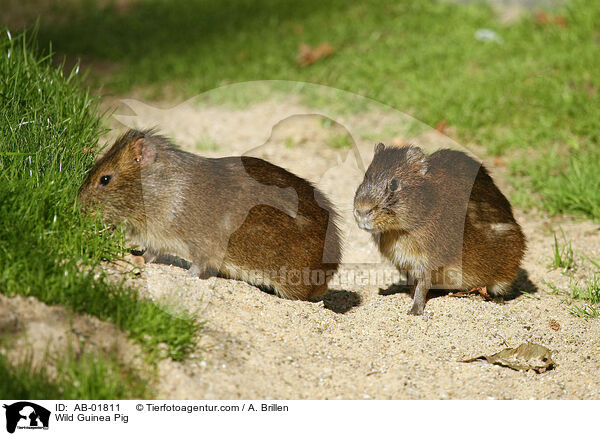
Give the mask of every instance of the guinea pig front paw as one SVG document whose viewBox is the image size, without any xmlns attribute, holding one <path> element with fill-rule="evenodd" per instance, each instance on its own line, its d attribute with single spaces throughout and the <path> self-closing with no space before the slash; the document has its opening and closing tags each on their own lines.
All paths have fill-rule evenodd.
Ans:
<svg viewBox="0 0 600 436">
<path fill-rule="evenodd" d="M 145 259 L 141 256 L 135 255 L 130 253 L 125 256 L 125 260 L 138 267 L 138 268 L 142 268 L 145 264 Z"/>
<path fill-rule="evenodd" d="M 199 278 L 200 274 L 203 272 L 198 265 L 194 264 L 192 264 L 186 273 L 190 276 L 195 278 Z"/>
</svg>

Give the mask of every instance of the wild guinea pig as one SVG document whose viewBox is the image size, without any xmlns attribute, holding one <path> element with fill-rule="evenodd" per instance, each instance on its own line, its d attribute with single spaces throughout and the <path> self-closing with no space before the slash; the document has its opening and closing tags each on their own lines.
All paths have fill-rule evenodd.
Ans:
<svg viewBox="0 0 600 436">
<path fill-rule="evenodd" d="M 422 315 L 428 291 L 433 286 L 444 289 L 469 289 L 485 285 L 492 296 L 503 296 L 509 293 L 512 284 L 518 273 L 526 247 L 525 237 L 514 217 L 510 203 L 496 186 L 484 166 L 464 153 L 448 149 L 440 150 L 428 156 L 418 146 L 387 147 L 379 143 L 375 148 L 375 155 L 354 197 L 354 215 L 359 227 L 371 233 L 381 253 L 402 272 L 408 274 L 414 297 L 411 314 Z"/>
<path fill-rule="evenodd" d="M 258 158 L 246 157 L 205 158 L 180 150 L 166 139 L 149 131 L 129 130 L 113 144 L 90 171 L 78 194 L 84 210 L 98 211 L 107 223 L 127 225 L 129 239 L 146 248 L 144 259 L 148 262 L 163 254 L 175 255 L 193 263 L 189 273 L 198 276 L 212 269 L 229 278 L 245 280 L 253 284 L 270 288 L 281 297 L 307 300 L 327 292 L 327 283 L 338 268 L 340 256 L 340 236 L 336 223 L 338 216 L 328 198 L 307 181 L 279 167 Z"/>
</svg>

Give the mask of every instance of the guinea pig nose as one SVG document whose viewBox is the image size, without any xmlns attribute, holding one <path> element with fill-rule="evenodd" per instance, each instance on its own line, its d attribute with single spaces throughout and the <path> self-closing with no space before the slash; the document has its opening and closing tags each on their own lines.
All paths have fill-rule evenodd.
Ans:
<svg viewBox="0 0 600 436">
<path fill-rule="evenodd" d="M 367 206 L 358 206 L 354 208 L 354 214 L 356 218 L 364 218 L 371 214 L 372 210 L 373 212 L 373 207 Z"/>
</svg>

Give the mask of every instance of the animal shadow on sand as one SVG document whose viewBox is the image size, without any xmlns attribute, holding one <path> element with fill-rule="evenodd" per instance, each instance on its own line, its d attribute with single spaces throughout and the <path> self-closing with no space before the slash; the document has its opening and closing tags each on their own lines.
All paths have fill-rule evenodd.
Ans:
<svg viewBox="0 0 600 436">
<path fill-rule="evenodd" d="M 353 291 L 339 290 L 330 290 L 326 294 L 313 301 L 323 301 L 324 308 L 328 309 L 336 313 L 343 314 L 360 305 L 362 301 L 361 295 Z"/>
<path fill-rule="evenodd" d="M 359 294 L 351 291 L 337 290 L 330 290 L 327 294 L 314 300 L 315 302 L 322 301 L 325 308 L 337 313 L 343 314 L 360 305 L 362 300 Z M 176 256 L 168 255 L 162 255 L 153 262 L 155 263 L 187 269 L 191 267 L 191 263 Z M 267 293 L 273 295 L 275 294 L 273 289 L 267 286 L 259 285 L 252 285 Z M 209 272 L 208 276 L 227 278 L 227 277 L 215 272 Z M 139 255 L 140 253 L 134 253 Z"/>
<path fill-rule="evenodd" d="M 520 269 L 516 279 L 515 280 L 508 295 L 504 296 L 503 301 L 509 301 L 517 298 L 525 294 L 532 294 L 537 292 L 538 288 L 530 279 L 526 270 Z M 401 293 L 412 294 L 411 286 L 404 284 L 392 284 L 387 288 L 379 290 L 379 295 L 386 296 Z M 438 289 L 431 289 L 428 293 L 427 300 L 447 295 L 454 292 L 458 292 L 456 290 Z"/>
</svg>

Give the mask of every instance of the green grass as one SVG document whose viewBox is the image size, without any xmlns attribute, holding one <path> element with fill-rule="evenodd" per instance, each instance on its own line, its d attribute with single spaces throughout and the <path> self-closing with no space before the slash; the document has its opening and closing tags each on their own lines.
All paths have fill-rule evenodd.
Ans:
<svg viewBox="0 0 600 436">
<path fill-rule="evenodd" d="M 101 8 L 88 0 L 61 12 L 69 17 L 68 24 L 46 26 L 42 17 L 41 40 L 52 41 L 59 53 L 92 62 L 92 77 L 105 91 L 119 93 L 145 88 L 151 97 L 189 97 L 225 84 L 243 81 L 273 79 L 319 83 L 373 98 L 407 113 L 432 126 L 444 119 L 455 129 L 458 141 L 482 143 L 492 155 L 521 150 L 520 164 L 513 167 L 520 205 L 541 205 L 552 212 L 569 212 L 600 219 L 600 174 L 597 170 L 600 125 L 600 50 L 597 24 L 600 20 L 600 2 L 572 0 L 561 12 L 568 26 L 538 24 L 532 14 L 513 24 L 502 25 L 488 6 L 482 4 L 460 5 L 430 0 L 411 0 L 390 3 L 377 0 L 356 1 L 226 0 L 215 2 L 207 0 L 147 0 L 133 3 L 124 11 L 112 6 Z M 334 54 L 307 67 L 298 66 L 296 59 L 301 42 L 314 46 L 326 41 L 335 48 Z M 496 31 L 504 43 L 479 42 L 473 35 L 481 27 Z M 314 104 L 333 104 L 315 98 Z"/>
<path fill-rule="evenodd" d="M 587 260 L 594 266 L 599 270 L 600 270 L 600 262 L 597 261 L 587 256 L 584 258 Z"/>
<path fill-rule="evenodd" d="M 144 398 L 150 395 L 146 380 L 139 377 L 136 372 L 120 363 L 115 355 L 104 356 L 86 352 L 75 354 L 72 349 L 65 355 L 51 362 L 56 369 L 56 375 L 52 375 L 42 366 L 34 367 L 29 358 L 15 365 L 9 363 L 4 355 L 0 354 L 0 398 L 11 399 L 74 399 L 107 400 L 134 398 Z"/>
<path fill-rule="evenodd" d="M 569 297 L 573 300 L 584 301 L 583 305 L 574 304 L 571 311 L 574 315 L 587 318 L 598 317 L 600 314 L 600 280 L 595 274 L 591 279 L 582 284 L 578 283 L 572 283 L 569 290 Z"/>
<path fill-rule="evenodd" d="M 563 296 L 566 303 L 570 305 L 569 311 L 576 316 L 587 318 L 594 318 L 600 316 L 600 280 L 598 273 L 594 273 L 591 278 L 581 281 L 576 281 L 573 277 L 573 273 L 576 269 L 575 254 L 571 244 L 566 238 L 564 232 L 561 230 L 563 242 L 561 245 L 555 233 L 552 255 L 552 261 L 548 268 L 561 269 L 571 279 L 567 290 L 562 290 L 552 283 L 544 282 L 553 294 Z M 580 256 L 581 260 L 588 260 L 593 267 L 600 271 L 600 263 L 590 257 L 584 256 Z"/>
<path fill-rule="evenodd" d="M 571 242 L 566 240 L 564 233 L 562 231 L 563 244 L 561 245 L 558 241 L 556 234 L 554 234 L 553 254 L 552 261 L 550 267 L 554 269 L 563 269 L 564 273 L 574 269 L 575 265 L 574 254 L 572 247 Z"/>
<path fill-rule="evenodd" d="M 295 147 L 296 143 L 295 144 L 294 138 L 290 137 L 286 137 L 288 138 L 285 138 L 284 145 L 286 148 L 291 148 Z"/>
<path fill-rule="evenodd" d="M 566 212 L 571 214 L 600 220 L 600 173 L 598 169 L 600 162 L 600 152 L 597 141 L 586 146 L 576 147 L 564 147 L 560 153 L 557 146 L 540 153 L 538 157 L 532 160 L 526 156 L 511 163 L 511 167 L 513 174 L 512 182 L 518 188 L 515 197 L 522 206 L 540 206 L 554 214 Z M 537 197 L 531 197 L 531 191 L 538 193 Z"/>
<path fill-rule="evenodd" d="M 167 344 L 169 357 L 182 360 L 193 347 L 199 326 L 191 317 L 174 317 L 150 301 L 139 297 L 136 291 L 110 282 L 99 268 L 101 261 L 118 257 L 124 253 L 125 245 L 122 231 L 112 232 L 98 221 L 93 222 L 83 217 L 75 200 L 77 191 L 94 160 L 94 155 L 85 151 L 96 146 L 102 130 L 95 100 L 81 89 L 81 80 L 76 69 L 67 73 L 51 65 L 49 56 L 39 58 L 29 46 L 29 42 L 24 35 L 10 37 L 6 31 L 0 31 L 0 177 L 0 292 L 9 295 L 17 294 L 35 297 L 48 304 L 62 304 L 77 312 L 84 312 L 112 322 L 142 344 L 150 356 L 158 356 L 159 344 Z"/>
<path fill-rule="evenodd" d="M 344 148 L 348 148 L 353 145 L 353 141 L 351 137 L 350 136 L 346 134 L 341 134 L 343 135 L 335 135 L 331 136 L 328 140 L 328 145 L 333 148 L 336 149 Z"/>
<path fill-rule="evenodd" d="M 209 137 L 205 137 L 197 141 L 194 148 L 199 151 L 218 151 L 220 147 L 218 143 L 213 139 Z"/>
<path fill-rule="evenodd" d="M 600 280 L 595 273 L 592 278 L 583 282 L 583 283 L 572 280 L 567 290 L 560 290 L 557 286 L 547 282 L 544 283 L 550 288 L 551 294 L 563 296 L 566 303 L 570 305 L 569 310 L 574 316 L 585 318 L 595 318 L 600 316 Z"/>
</svg>

